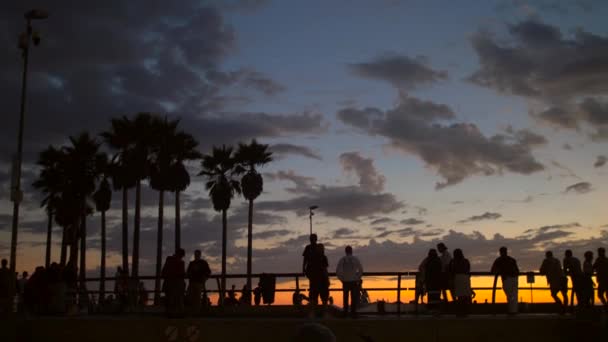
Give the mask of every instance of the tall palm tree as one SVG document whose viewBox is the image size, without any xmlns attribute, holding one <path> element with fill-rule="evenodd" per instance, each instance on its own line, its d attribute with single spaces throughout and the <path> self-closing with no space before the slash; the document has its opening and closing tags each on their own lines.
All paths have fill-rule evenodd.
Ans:
<svg viewBox="0 0 608 342">
<path fill-rule="evenodd" d="M 105 296 L 105 287 L 106 265 L 106 212 L 110 207 L 112 195 L 112 190 L 108 181 L 107 175 L 104 176 L 98 187 L 97 191 L 94 193 L 93 197 L 96 209 L 101 215 L 101 250 L 99 296 L 100 302 Z"/>
<path fill-rule="evenodd" d="M 76 240 L 80 237 L 80 278 L 81 286 L 84 286 L 86 274 L 86 217 L 93 212 L 89 202 L 96 189 L 96 185 L 100 175 L 99 167 L 107 162 L 107 156 L 103 153 L 99 151 L 100 144 L 86 132 L 76 137 L 69 138 L 71 144 L 63 148 L 66 154 L 66 188 L 64 191 L 64 195 L 72 196 L 75 201 L 76 215 L 78 216 L 76 221 L 80 224 L 77 231 L 74 235 L 73 248 L 76 248 Z M 75 254 L 73 258 L 75 261 Z"/>
<path fill-rule="evenodd" d="M 149 168 L 150 164 L 149 160 L 152 147 L 156 138 L 156 130 L 158 125 L 153 122 L 156 120 L 161 120 L 148 113 L 138 113 L 132 121 L 131 134 L 133 140 L 131 165 L 135 178 L 135 187 L 136 191 L 134 221 L 133 243 L 132 266 L 132 276 L 137 280 L 139 268 L 140 223 L 141 219 L 141 181 L 148 178 L 150 172 Z"/>
<path fill-rule="evenodd" d="M 174 157 L 171 144 L 175 136 L 178 122 L 177 120 L 172 121 L 155 118 L 153 123 L 156 137 L 154 143 L 151 147 L 149 164 L 150 186 L 159 192 L 158 222 L 157 229 L 156 277 L 155 278 L 155 292 L 154 303 L 159 305 L 160 297 L 160 281 L 162 262 L 163 229 L 164 211 L 164 193 L 171 190 L 170 170 Z"/>
<path fill-rule="evenodd" d="M 253 201 L 263 192 L 263 179 L 261 174 L 257 172 L 256 167 L 260 167 L 272 161 L 272 152 L 268 151 L 268 145 L 260 144 L 254 139 L 248 144 L 240 143 L 235 156 L 238 162 L 244 167 L 246 171 L 245 175 L 241 179 L 241 186 L 244 198 L 249 201 L 248 222 L 247 266 L 247 288 L 252 289 L 251 275 L 252 271 L 252 242 L 253 208 Z"/>
<path fill-rule="evenodd" d="M 233 155 L 233 148 L 224 145 L 220 148 L 213 146 L 211 154 L 204 155 L 201 162 L 202 170 L 199 174 L 207 177 L 206 188 L 208 190 L 215 210 L 222 213 L 222 249 L 221 274 L 220 305 L 223 305 L 224 294 L 226 287 L 226 258 L 227 236 L 227 211 L 235 194 L 241 194 L 240 183 L 233 177 L 242 172 L 242 168 L 238 164 Z"/>
<path fill-rule="evenodd" d="M 197 150 L 198 144 L 195 138 L 191 135 L 180 130 L 174 137 L 172 145 L 174 160 L 170 170 L 171 187 L 175 194 L 175 250 L 179 249 L 181 246 L 181 225 L 180 202 L 180 193 L 184 191 L 190 184 L 190 176 L 185 166 L 184 162 L 202 159 L 202 154 Z"/>
<path fill-rule="evenodd" d="M 136 180 L 135 173 L 131 165 L 134 154 L 132 150 L 132 121 L 125 116 L 118 118 L 111 119 L 111 126 L 110 130 L 100 134 L 103 138 L 106 144 L 112 149 L 116 150 L 116 154 L 113 157 L 109 169 L 114 189 L 117 190 L 122 190 L 122 269 L 128 273 L 129 269 L 129 264 L 128 241 L 129 235 L 128 230 L 128 190 L 135 186 Z"/>
<path fill-rule="evenodd" d="M 45 268 L 49 267 L 51 258 L 52 236 L 53 221 L 54 215 L 60 196 L 62 177 L 61 168 L 61 164 L 65 154 L 59 149 L 50 146 L 40 153 L 37 163 L 41 168 L 38 179 L 32 185 L 43 193 L 44 197 L 41 203 L 41 207 L 44 207 L 48 217 L 45 262 Z M 65 250 L 64 244 L 66 242 L 62 240 L 62 251 Z"/>
</svg>

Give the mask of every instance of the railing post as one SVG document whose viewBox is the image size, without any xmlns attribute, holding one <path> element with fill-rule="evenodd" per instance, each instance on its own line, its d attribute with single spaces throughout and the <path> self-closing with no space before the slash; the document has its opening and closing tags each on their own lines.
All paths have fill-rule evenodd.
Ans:
<svg viewBox="0 0 608 342">
<path fill-rule="evenodd" d="M 402 277 L 401 273 L 398 274 L 397 289 L 397 315 L 400 316 L 401 314 L 401 281 Z"/>
<path fill-rule="evenodd" d="M 497 284 L 498 274 L 496 274 L 494 278 L 492 289 L 492 308 L 495 315 L 496 313 L 495 304 L 496 288 Z"/>
<path fill-rule="evenodd" d="M 295 281 L 296 291 L 300 292 L 299 291 L 299 277 L 297 274 L 295 277 Z"/>
</svg>

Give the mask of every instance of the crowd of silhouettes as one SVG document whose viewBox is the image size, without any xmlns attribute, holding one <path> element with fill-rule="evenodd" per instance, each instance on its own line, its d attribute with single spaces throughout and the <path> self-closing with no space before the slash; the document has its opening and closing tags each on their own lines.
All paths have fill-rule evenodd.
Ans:
<svg viewBox="0 0 608 342">
<path fill-rule="evenodd" d="M 3 258 L 0 270 L 0 313 L 12 312 L 16 301 L 16 310 L 36 314 L 57 314 L 90 309 L 93 303 L 84 286 L 78 282 L 76 264 L 71 261 L 64 266 L 52 262 L 48 268 L 40 266 L 30 275 L 26 271 L 19 276 L 7 267 L 7 260 Z M 452 257 L 445 243 L 438 243 L 436 249 L 430 249 L 418 268 L 414 303 L 418 304 L 426 294 L 428 311 L 438 315 L 447 302 L 453 301 L 456 314 L 465 316 L 470 310 L 470 305 L 475 294 L 471 286 L 471 265 L 461 249 L 455 249 Z M 562 261 L 556 258 L 551 251 L 547 251 L 540 267 L 540 274 L 545 276 L 559 313 L 566 313 L 569 307 L 568 288 L 568 278 L 572 285 L 572 294 L 581 308 L 594 305 L 594 288 L 597 287 L 597 297 L 603 306 L 608 307 L 608 261 L 603 247 L 597 249 L 597 257 L 590 251 L 585 251 L 583 263 L 570 250 L 566 250 Z M 205 284 L 212 271 L 198 249 L 186 268 L 184 260 L 185 251 L 179 248 L 175 254 L 167 257 L 162 272 L 166 311 L 170 317 L 181 317 L 187 312 L 195 315 L 211 305 Z M 304 248 L 302 269 L 309 281 L 309 297 L 297 288 L 292 297 L 292 305 L 301 306 L 306 300 L 312 309 L 310 313 L 323 314 L 327 306 L 333 304 L 333 299 L 329 295 L 329 262 L 322 244 L 317 242 L 317 235 L 310 234 L 310 243 Z M 344 315 L 356 316 L 357 308 L 370 302 L 367 292 L 362 286 L 363 267 L 361 261 L 354 255 L 352 246 L 345 246 L 345 255 L 337 262 L 336 275 L 342 284 Z M 98 305 L 116 305 L 119 311 L 127 311 L 147 305 L 148 293 L 143 282 L 133 278 L 120 267 L 116 268 L 114 294 L 101 298 Z M 491 273 L 500 278 L 507 302 L 507 313 L 514 314 L 518 313 L 518 280 L 520 273 L 516 260 L 508 254 L 507 247 L 500 247 L 498 256 L 492 264 Z M 273 275 L 263 274 L 257 287 L 252 290 L 244 285 L 238 298 L 235 284 L 224 295 L 223 302 L 224 306 L 251 305 L 252 298 L 255 305 L 270 304 L 274 301 L 274 291 L 275 279 Z M 319 299 L 323 305 L 318 309 Z"/>
</svg>

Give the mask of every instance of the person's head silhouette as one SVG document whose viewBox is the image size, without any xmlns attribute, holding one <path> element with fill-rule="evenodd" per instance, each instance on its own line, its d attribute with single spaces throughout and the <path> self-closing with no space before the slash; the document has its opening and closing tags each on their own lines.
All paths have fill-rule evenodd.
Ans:
<svg viewBox="0 0 608 342">
<path fill-rule="evenodd" d="M 568 250 L 565 251 L 565 257 L 569 257 L 568 258 L 573 256 L 573 255 L 572 251 L 568 249 Z"/>
<path fill-rule="evenodd" d="M 352 255 L 353 251 L 351 246 L 349 245 L 345 247 L 345 251 L 346 255 Z"/>
<path fill-rule="evenodd" d="M 201 251 L 199 250 L 195 250 L 194 255 L 195 260 L 200 260 L 201 258 Z"/>
<path fill-rule="evenodd" d="M 311 244 L 316 244 L 317 240 L 317 235 L 315 234 L 311 234 L 309 238 Z"/>
<path fill-rule="evenodd" d="M 552 258 L 553 256 L 553 255 L 552 251 L 546 251 L 545 255 L 547 259 L 548 258 Z"/>
<path fill-rule="evenodd" d="M 597 249 L 598 256 L 601 257 L 605 257 L 605 248 L 601 247 Z"/>
<path fill-rule="evenodd" d="M 504 247 L 500 247 L 499 252 L 500 256 L 507 256 L 507 248 L 503 246 Z"/>
</svg>

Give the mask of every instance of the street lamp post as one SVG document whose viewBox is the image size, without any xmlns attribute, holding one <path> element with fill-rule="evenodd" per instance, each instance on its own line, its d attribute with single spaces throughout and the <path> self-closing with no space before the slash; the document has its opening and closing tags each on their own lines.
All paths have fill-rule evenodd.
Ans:
<svg viewBox="0 0 608 342">
<path fill-rule="evenodd" d="M 309 207 L 309 211 L 310 227 L 310 235 L 312 235 L 312 218 L 314 215 L 313 209 L 314 210 L 318 208 L 318 206 L 314 205 Z"/>
<path fill-rule="evenodd" d="M 16 266 L 16 253 L 19 217 L 19 206 L 23 196 L 21 188 L 21 173 L 23 149 L 23 142 L 24 120 L 26 96 L 28 63 L 30 40 L 37 46 L 40 42 L 40 38 L 37 32 L 34 32 L 31 25 L 31 20 L 40 20 L 48 18 L 48 12 L 41 10 L 30 10 L 24 14 L 26 21 L 26 31 L 19 36 L 19 47 L 22 51 L 23 63 L 22 86 L 21 94 L 20 113 L 18 133 L 17 153 L 13 160 L 13 170 L 11 192 L 11 199 L 14 204 L 13 209 L 11 242 L 10 259 L 10 268 L 14 273 Z"/>
</svg>

